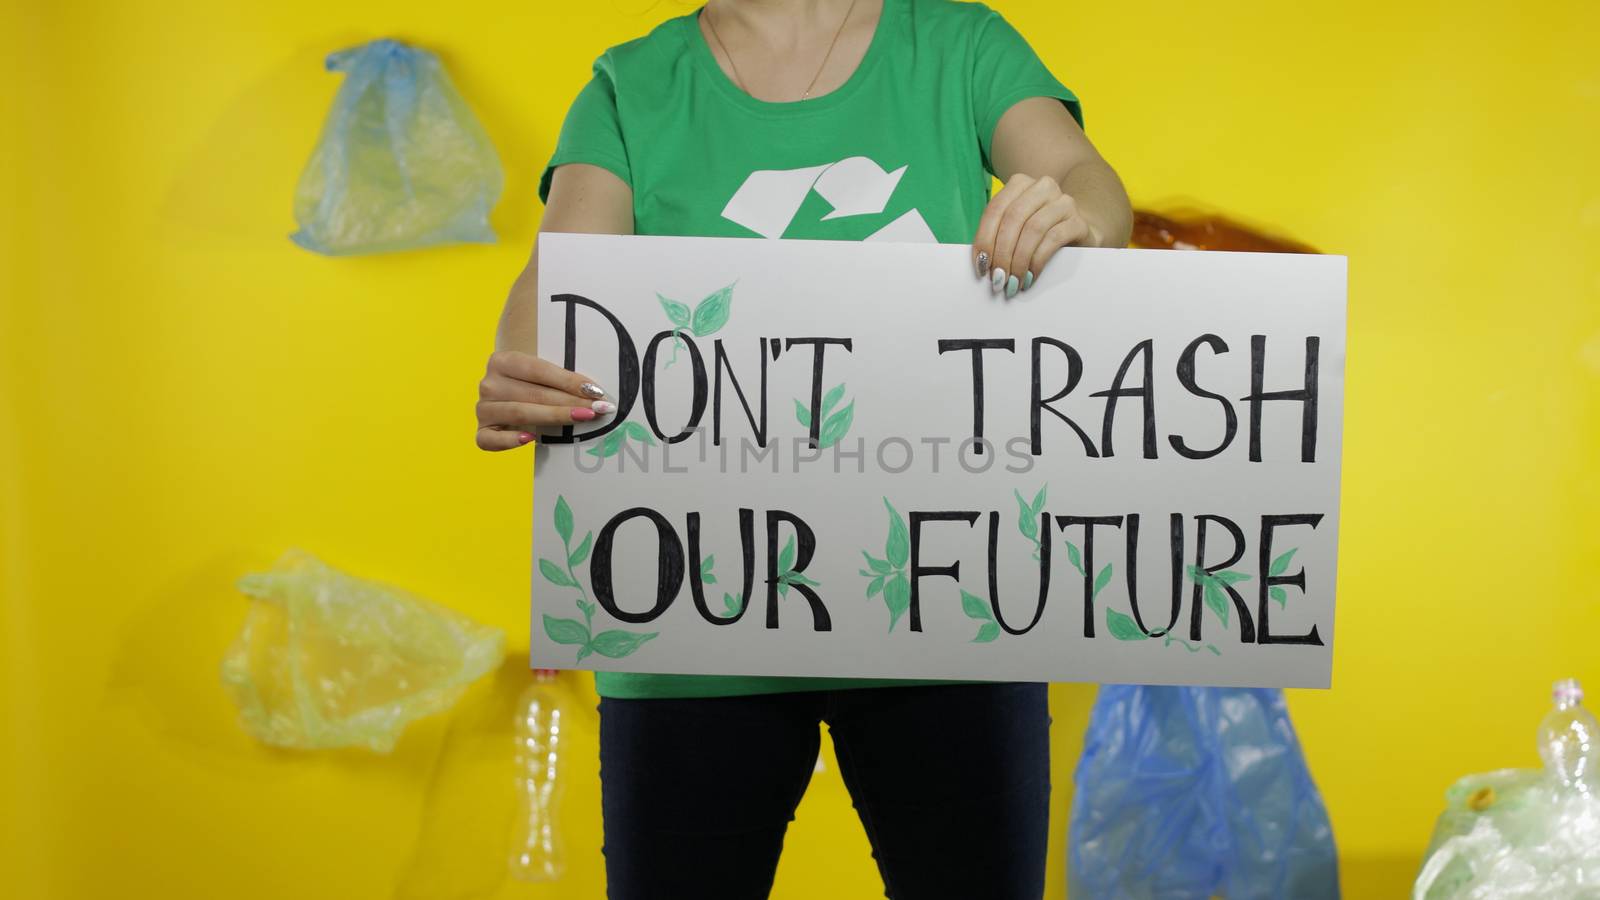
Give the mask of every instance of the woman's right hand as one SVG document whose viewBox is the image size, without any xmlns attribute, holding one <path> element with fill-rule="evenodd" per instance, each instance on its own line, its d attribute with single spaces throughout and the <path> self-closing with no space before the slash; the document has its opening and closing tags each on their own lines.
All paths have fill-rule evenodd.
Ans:
<svg viewBox="0 0 1600 900">
<path fill-rule="evenodd" d="M 567 370 L 531 354 L 508 350 L 498 350 L 489 357 L 485 376 L 480 383 L 476 411 L 478 423 L 476 442 L 480 449 L 491 451 L 513 449 L 535 440 L 534 429 L 589 421 L 615 412 L 615 405 L 605 398 L 605 390 L 587 376 Z"/>
</svg>

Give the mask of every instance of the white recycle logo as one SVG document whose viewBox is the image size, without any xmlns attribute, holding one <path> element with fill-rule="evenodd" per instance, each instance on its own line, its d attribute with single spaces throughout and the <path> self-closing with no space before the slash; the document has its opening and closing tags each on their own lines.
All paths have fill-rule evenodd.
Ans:
<svg viewBox="0 0 1600 900">
<path fill-rule="evenodd" d="M 868 157 L 852 156 L 830 164 L 787 170 L 758 170 L 751 173 L 722 210 L 723 217 L 770 239 L 780 238 L 792 222 L 809 193 L 814 190 L 834 208 L 822 220 L 882 213 L 908 167 L 903 166 L 889 173 Z M 869 241 L 906 242 L 935 242 L 936 238 L 919 212 L 914 207 L 865 238 Z"/>
</svg>

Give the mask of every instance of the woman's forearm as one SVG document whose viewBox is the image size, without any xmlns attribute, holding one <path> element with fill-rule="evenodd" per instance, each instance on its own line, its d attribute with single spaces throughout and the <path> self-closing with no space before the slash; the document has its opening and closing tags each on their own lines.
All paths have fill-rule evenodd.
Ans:
<svg viewBox="0 0 1600 900">
<path fill-rule="evenodd" d="M 585 164 L 559 166 L 552 179 L 540 232 L 618 234 L 633 233 L 632 192 L 628 185 L 607 169 Z M 537 352 L 538 248 L 537 241 L 526 265 L 510 289 L 497 329 L 495 348 L 533 354 Z"/>
<path fill-rule="evenodd" d="M 1035 97 L 1017 103 L 1001 117 L 993 136 L 992 154 L 996 173 L 1008 184 L 1015 175 L 1026 175 L 1030 179 L 1050 178 L 1072 199 L 1089 230 L 1087 238 L 1073 243 L 1105 247 L 1125 247 L 1132 231 L 1132 216 L 1128 198 L 1118 175 L 1099 153 L 1061 102 L 1049 97 Z"/>
<path fill-rule="evenodd" d="M 495 342 L 495 350 L 513 350 L 531 354 L 537 354 L 537 244 L 532 256 L 511 287 L 498 324 Z"/>
<path fill-rule="evenodd" d="M 1129 200 L 1120 179 L 1112 168 L 1102 159 L 1097 157 L 1080 161 L 1059 177 L 1063 192 L 1074 198 L 1080 213 L 1090 224 L 1092 246 L 1119 248 L 1126 247 L 1131 236 L 1133 220 Z"/>
</svg>

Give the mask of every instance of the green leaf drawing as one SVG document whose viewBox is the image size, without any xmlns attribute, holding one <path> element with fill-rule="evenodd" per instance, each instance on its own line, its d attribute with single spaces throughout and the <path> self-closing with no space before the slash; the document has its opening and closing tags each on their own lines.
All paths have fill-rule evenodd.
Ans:
<svg viewBox="0 0 1600 900">
<path fill-rule="evenodd" d="M 1081 557 L 1077 548 L 1072 543 L 1068 542 L 1066 546 L 1070 564 L 1082 575 L 1084 572 Z"/>
<path fill-rule="evenodd" d="M 988 603 L 962 588 L 961 597 L 963 612 L 970 618 L 986 621 L 993 621 L 993 617 Z"/>
<path fill-rule="evenodd" d="M 1279 603 L 1281 608 L 1286 608 L 1286 604 L 1288 597 L 1286 590 L 1280 586 L 1275 585 L 1270 588 L 1269 593 L 1272 599 Z"/>
<path fill-rule="evenodd" d="M 679 328 L 686 328 L 690 326 L 690 319 L 691 315 L 689 307 L 685 304 L 665 297 L 657 292 L 658 299 L 670 322 Z"/>
<path fill-rule="evenodd" d="M 554 524 L 557 532 L 565 544 L 570 542 L 573 528 L 573 519 L 572 512 L 563 496 L 558 496 L 558 500 L 554 510 Z"/>
<path fill-rule="evenodd" d="M 890 517 L 889 533 L 885 547 L 886 559 L 893 568 L 898 569 L 903 567 L 908 560 L 909 541 L 907 527 L 903 519 L 887 498 L 883 498 Z"/>
<path fill-rule="evenodd" d="M 712 570 L 714 558 L 714 554 L 708 556 L 701 562 L 700 569 L 700 576 L 703 584 L 716 584 L 716 579 Z"/>
<path fill-rule="evenodd" d="M 607 458 L 614 455 L 619 450 L 622 443 L 626 438 L 626 433 L 623 429 L 619 428 L 606 434 L 599 443 L 589 448 L 586 452 L 590 455 L 599 458 Z"/>
<path fill-rule="evenodd" d="M 870 582 L 865 596 L 869 599 L 875 596 L 883 589 L 884 581 L 887 576 L 883 575 L 878 575 Z"/>
<path fill-rule="evenodd" d="M 730 617 L 738 615 L 740 611 L 740 600 L 730 593 L 724 593 L 724 599 L 726 616 Z"/>
<path fill-rule="evenodd" d="M 539 562 L 540 573 L 548 580 L 560 587 L 577 587 L 578 583 L 570 576 L 566 570 L 549 559 L 541 558 Z"/>
<path fill-rule="evenodd" d="M 1203 598 L 1205 605 L 1215 613 L 1224 627 L 1228 627 L 1230 616 L 1226 586 L 1248 580 L 1252 577 L 1244 573 L 1229 570 L 1210 572 L 1191 564 L 1186 570 L 1191 580 L 1203 587 Z"/>
<path fill-rule="evenodd" d="M 1276 576 L 1281 574 L 1286 571 L 1291 560 L 1298 548 L 1294 548 L 1279 556 L 1271 562 L 1269 570 L 1269 576 Z"/>
<path fill-rule="evenodd" d="M 853 421 L 853 401 L 841 410 L 828 417 L 820 430 L 818 443 L 820 448 L 830 447 L 837 443 L 849 430 Z"/>
<path fill-rule="evenodd" d="M 819 414 L 824 421 L 819 431 L 819 448 L 825 448 L 833 445 L 846 434 L 853 420 L 853 403 L 836 415 L 830 415 L 844 393 L 846 385 L 842 383 L 833 388 L 823 397 Z M 794 399 L 796 420 L 809 430 L 812 425 L 812 415 L 807 405 L 799 399 Z"/>
<path fill-rule="evenodd" d="M 637 421 L 626 421 L 620 429 L 631 439 L 637 440 L 648 445 L 656 444 L 654 437 L 646 427 Z"/>
<path fill-rule="evenodd" d="M 636 633 L 617 630 L 609 630 L 595 635 L 585 648 L 608 658 L 621 658 L 632 654 L 640 645 L 657 636 L 658 633 Z"/>
<path fill-rule="evenodd" d="M 1039 489 L 1032 501 L 1026 500 L 1020 492 L 1014 489 L 1013 493 L 1018 505 L 1018 529 L 1034 546 L 1033 560 L 1042 560 L 1042 546 L 1039 531 L 1039 521 L 1046 499 L 1048 484 Z"/>
<path fill-rule="evenodd" d="M 1112 575 L 1112 564 L 1106 564 L 1102 569 L 1096 578 L 1093 587 L 1093 595 L 1098 595 L 1110 582 Z"/>
<path fill-rule="evenodd" d="M 869 567 L 873 572 L 883 574 L 891 571 L 891 567 L 887 561 L 878 559 L 863 551 L 862 554 L 866 560 Z"/>
<path fill-rule="evenodd" d="M 542 618 L 545 631 L 551 640 L 559 644 L 570 644 L 579 645 L 586 644 L 589 640 L 589 629 L 584 623 L 571 619 L 557 618 L 545 613 Z"/>
<path fill-rule="evenodd" d="M 696 306 L 692 314 L 691 329 L 696 336 L 710 335 L 720 329 L 728 320 L 731 309 L 732 283 L 700 301 Z"/>
<path fill-rule="evenodd" d="M 792 569 L 796 553 L 795 537 L 792 534 L 779 555 L 777 566 L 780 573 L 785 573 Z"/>
<path fill-rule="evenodd" d="M 1105 611 L 1106 628 L 1115 639 L 1123 641 L 1143 640 L 1148 637 L 1138 626 L 1134 620 L 1129 616 L 1107 607 Z"/>
<path fill-rule="evenodd" d="M 841 383 L 828 391 L 828 393 L 823 397 L 820 415 L 826 418 L 833 409 L 842 398 L 846 388 L 845 384 Z"/>
<path fill-rule="evenodd" d="M 622 422 L 615 430 L 606 434 L 599 443 L 586 451 L 589 455 L 604 459 L 615 455 L 621 448 L 622 444 L 629 440 L 635 440 L 648 445 L 655 445 L 655 438 L 646 427 L 635 421 Z"/>
<path fill-rule="evenodd" d="M 1037 543 L 1038 539 L 1038 521 L 1030 503 L 1014 488 L 1014 495 L 1017 501 L 1019 510 L 1018 529 L 1024 536 Z"/>
<path fill-rule="evenodd" d="M 612 658 L 627 656 L 658 633 L 641 634 L 612 629 L 595 635 L 591 626 L 597 604 L 588 601 L 587 593 L 571 568 L 589 558 L 593 540 L 593 532 L 587 532 L 577 548 L 572 550 L 570 543 L 574 525 L 572 510 L 563 497 L 558 498 L 553 520 L 562 539 L 567 563 L 565 569 L 546 557 L 538 560 L 539 569 L 544 578 L 558 586 L 575 588 L 580 592 L 575 602 L 585 621 L 542 615 L 542 624 L 549 639 L 559 644 L 578 645 L 576 660 L 580 661 L 595 653 Z M 702 565 L 702 572 L 709 574 L 713 557 L 708 557 Z"/>
<path fill-rule="evenodd" d="M 780 577 L 781 582 L 793 585 L 804 585 L 814 587 L 820 587 L 820 583 L 810 578 L 799 572 L 790 570 L 783 573 Z"/>
<path fill-rule="evenodd" d="M 1203 596 L 1205 605 L 1216 614 L 1224 627 L 1229 625 L 1229 606 L 1223 590 L 1215 582 L 1207 581 L 1204 586 Z"/>
<path fill-rule="evenodd" d="M 580 565 L 588 558 L 592 546 L 593 532 L 588 532 L 580 543 L 577 549 L 572 552 L 568 558 L 568 567 Z"/>
<path fill-rule="evenodd" d="M 907 610 L 909 603 L 909 583 L 904 574 L 897 572 L 885 587 L 883 593 L 890 616 L 889 632 L 892 632 L 899 618 Z"/>
<path fill-rule="evenodd" d="M 987 622 L 981 626 L 972 641 L 981 643 L 994 641 L 1000 632 L 1000 628 L 998 624 L 994 622 Z"/>
</svg>

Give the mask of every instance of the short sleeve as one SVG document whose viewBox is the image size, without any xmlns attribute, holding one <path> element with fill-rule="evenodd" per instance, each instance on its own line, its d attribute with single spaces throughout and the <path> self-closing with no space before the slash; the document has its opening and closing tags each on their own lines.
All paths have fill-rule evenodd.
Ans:
<svg viewBox="0 0 1600 900">
<path fill-rule="evenodd" d="M 978 28 L 975 47 L 972 90 L 974 123 L 980 143 L 984 163 L 992 172 L 991 144 L 994 131 L 1003 114 L 1021 100 L 1040 96 L 1058 98 L 1082 127 L 1083 119 L 1079 98 L 1055 78 L 1019 32 L 998 13 L 988 9 Z"/>
<path fill-rule="evenodd" d="M 540 179 L 539 194 L 541 201 L 547 201 L 554 170 L 561 165 L 576 163 L 595 165 L 610 171 L 631 186 L 631 170 L 623 138 L 614 82 L 608 58 L 603 56 L 595 63 L 593 76 L 573 102 L 562 125 L 555 151 Z"/>
</svg>

